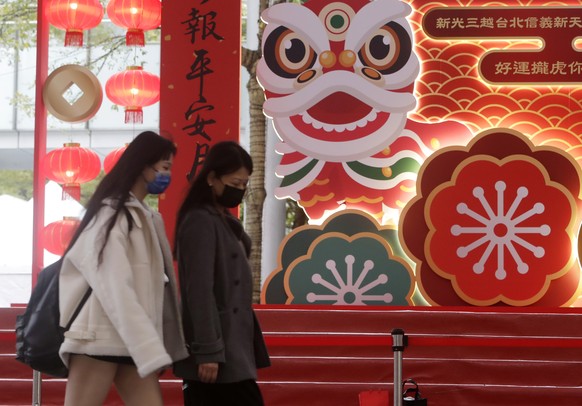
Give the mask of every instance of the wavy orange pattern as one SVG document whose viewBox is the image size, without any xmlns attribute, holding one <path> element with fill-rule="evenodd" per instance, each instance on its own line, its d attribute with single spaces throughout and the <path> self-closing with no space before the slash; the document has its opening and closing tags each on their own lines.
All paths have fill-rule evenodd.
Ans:
<svg viewBox="0 0 582 406">
<path fill-rule="evenodd" d="M 569 153 L 582 165 L 582 86 L 542 86 L 492 85 L 480 80 L 477 68 L 481 55 L 491 48 L 510 49 L 540 47 L 539 41 L 534 41 L 440 40 L 433 40 L 425 35 L 421 25 L 424 14 L 430 9 L 436 7 L 474 7 L 485 6 L 496 7 L 509 6 L 513 7 L 526 6 L 534 7 L 547 6 L 582 6 L 582 0 L 574 1 L 458 1 L 452 0 L 438 1 L 412 0 L 408 1 L 414 10 L 410 20 L 415 31 L 416 49 L 422 61 L 422 71 L 416 85 L 418 104 L 416 111 L 409 116 L 420 121 L 434 122 L 447 119 L 465 123 L 475 133 L 491 128 L 500 127 L 510 128 L 524 133 L 537 145 L 555 146 Z M 582 40 L 575 45 L 582 51 Z"/>
</svg>

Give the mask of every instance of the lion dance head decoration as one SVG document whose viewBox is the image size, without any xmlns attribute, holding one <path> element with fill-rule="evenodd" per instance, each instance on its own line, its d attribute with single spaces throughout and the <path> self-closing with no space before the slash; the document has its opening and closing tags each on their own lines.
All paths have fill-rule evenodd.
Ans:
<svg viewBox="0 0 582 406">
<path fill-rule="evenodd" d="M 257 66 L 257 77 L 265 92 L 264 114 L 271 117 L 280 141 L 276 151 L 283 155 L 276 174 L 284 179 L 274 195 L 279 198 L 292 198 L 300 204 L 313 222 L 322 221 L 330 214 L 343 208 L 354 208 L 368 212 L 379 220 L 396 218 L 406 202 L 412 198 L 418 169 L 426 157 L 441 145 L 470 136 L 467 128 L 457 123 L 418 123 L 408 119 L 407 114 L 415 108 L 414 85 L 420 71 L 420 61 L 415 53 L 412 28 L 406 18 L 412 11 L 409 5 L 397 0 L 348 0 L 342 1 L 310 0 L 304 6 L 290 3 L 278 4 L 266 10 L 261 17 L 267 24 L 263 37 L 263 57 Z"/>
</svg>

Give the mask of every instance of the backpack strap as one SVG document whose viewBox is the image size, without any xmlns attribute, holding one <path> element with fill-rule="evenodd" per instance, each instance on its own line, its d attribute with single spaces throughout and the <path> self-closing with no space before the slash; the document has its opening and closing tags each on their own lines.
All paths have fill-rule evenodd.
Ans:
<svg viewBox="0 0 582 406">
<path fill-rule="evenodd" d="M 88 299 L 92 291 L 92 287 L 89 287 L 87 291 L 85 293 L 70 319 L 65 328 L 65 331 L 68 331 L 71 327 L 74 321 L 80 312 L 82 308 Z"/>
</svg>

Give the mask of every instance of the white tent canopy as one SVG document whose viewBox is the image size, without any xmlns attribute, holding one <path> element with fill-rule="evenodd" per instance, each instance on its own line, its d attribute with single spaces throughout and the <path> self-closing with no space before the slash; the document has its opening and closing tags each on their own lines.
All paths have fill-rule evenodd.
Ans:
<svg viewBox="0 0 582 406">
<path fill-rule="evenodd" d="M 29 299 L 32 279 L 31 275 L 32 263 L 33 219 L 33 199 L 27 201 L 8 195 L 0 195 L 0 307 L 8 307 L 14 304 L 26 303 Z M 75 200 L 61 200 L 62 190 L 60 186 L 53 182 L 48 182 L 45 191 L 45 225 L 60 220 L 64 217 L 80 217 L 84 207 Z M 47 265 L 57 260 L 58 256 L 45 251 L 43 262 Z"/>
</svg>

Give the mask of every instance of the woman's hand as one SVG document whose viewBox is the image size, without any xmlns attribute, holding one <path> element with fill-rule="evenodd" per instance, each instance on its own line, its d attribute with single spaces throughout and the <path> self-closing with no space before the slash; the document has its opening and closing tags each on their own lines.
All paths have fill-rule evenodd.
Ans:
<svg viewBox="0 0 582 406">
<path fill-rule="evenodd" d="M 217 378 L 218 370 L 218 363 L 205 363 L 198 366 L 198 376 L 203 383 L 215 383 Z"/>
</svg>

